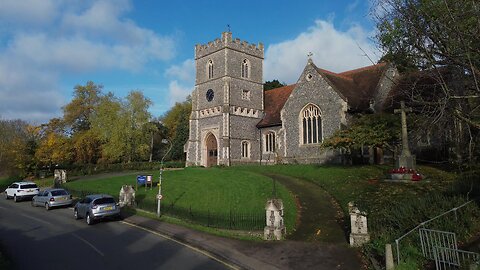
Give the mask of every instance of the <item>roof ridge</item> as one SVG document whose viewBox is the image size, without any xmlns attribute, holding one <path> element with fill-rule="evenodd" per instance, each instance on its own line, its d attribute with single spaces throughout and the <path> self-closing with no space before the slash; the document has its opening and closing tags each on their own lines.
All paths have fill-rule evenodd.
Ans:
<svg viewBox="0 0 480 270">
<path fill-rule="evenodd" d="M 376 68 L 382 67 L 387 65 L 387 63 L 385 62 L 382 62 L 368 66 L 362 67 L 355 69 L 346 71 L 339 73 L 340 75 L 345 76 L 348 74 L 349 75 L 353 73 L 355 73 L 371 69 Z"/>
<path fill-rule="evenodd" d="M 317 71 L 322 72 L 320 73 L 325 73 L 329 75 L 330 75 L 343 79 L 351 81 L 353 81 L 353 79 L 349 77 L 345 76 L 340 73 L 336 73 L 328 70 L 317 67 L 316 66 Z"/>
<path fill-rule="evenodd" d="M 278 90 L 284 88 L 290 87 L 294 87 L 296 86 L 296 82 L 295 84 L 286 85 L 279 87 L 266 90 L 264 91 L 267 92 L 274 90 Z"/>
</svg>

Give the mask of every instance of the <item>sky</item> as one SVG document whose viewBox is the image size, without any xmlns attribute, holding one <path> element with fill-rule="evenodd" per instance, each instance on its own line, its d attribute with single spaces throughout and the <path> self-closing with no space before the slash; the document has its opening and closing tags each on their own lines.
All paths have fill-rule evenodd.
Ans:
<svg viewBox="0 0 480 270">
<path fill-rule="evenodd" d="M 194 90 L 194 45 L 207 43 L 221 37 L 221 33 L 230 29 L 234 37 L 254 44 L 263 43 L 265 47 L 264 72 L 264 81 L 276 79 L 287 84 L 296 83 L 311 51 L 314 63 L 319 67 L 335 72 L 339 72 L 370 65 L 379 59 L 380 54 L 374 43 L 375 26 L 369 14 L 372 0 L 340 0 L 336 1 L 316 0 L 267 0 L 263 1 L 199 0 L 168 1 L 150 0 L 0 0 L 0 120 L 21 119 L 34 124 L 46 123 L 49 119 L 63 116 L 62 107 L 71 102 L 75 85 L 84 85 L 89 81 L 102 85 L 104 93 L 111 92 L 123 99 L 131 90 L 141 90 L 153 103 L 149 110 L 154 117 L 161 116 L 177 102 L 181 102 Z"/>
</svg>

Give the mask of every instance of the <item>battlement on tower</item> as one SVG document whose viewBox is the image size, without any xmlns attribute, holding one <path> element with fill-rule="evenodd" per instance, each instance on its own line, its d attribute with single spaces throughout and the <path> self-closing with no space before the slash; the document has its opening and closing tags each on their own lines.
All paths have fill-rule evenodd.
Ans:
<svg viewBox="0 0 480 270">
<path fill-rule="evenodd" d="M 216 39 L 206 44 L 199 44 L 195 45 L 195 59 L 197 59 L 217 51 L 224 48 L 228 48 L 239 51 L 262 58 L 264 58 L 264 47 L 262 43 L 257 44 L 259 45 L 249 43 L 238 38 L 232 39 L 232 32 L 223 32 L 221 39 Z"/>
</svg>

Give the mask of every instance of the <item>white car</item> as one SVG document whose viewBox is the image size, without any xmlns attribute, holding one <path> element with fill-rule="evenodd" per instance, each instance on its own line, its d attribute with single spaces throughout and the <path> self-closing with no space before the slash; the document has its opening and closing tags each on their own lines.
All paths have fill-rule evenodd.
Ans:
<svg viewBox="0 0 480 270">
<path fill-rule="evenodd" d="M 9 198 L 13 198 L 16 203 L 20 200 L 26 199 L 31 200 L 34 196 L 38 194 L 40 189 L 38 187 L 34 182 L 14 182 L 10 186 L 9 185 L 5 191 L 5 197 L 8 201 Z"/>
</svg>

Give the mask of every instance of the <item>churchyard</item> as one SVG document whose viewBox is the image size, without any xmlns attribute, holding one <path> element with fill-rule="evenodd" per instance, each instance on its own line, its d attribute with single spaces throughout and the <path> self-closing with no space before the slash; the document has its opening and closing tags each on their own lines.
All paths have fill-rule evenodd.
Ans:
<svg viewBox="0 0 480 270">
<path fill-rule="evenodd" d="M 272 176 L 279 175 L 313 183 L 327 192 L 333 199 L 340 214 L 336 217 L 337 223 L 344 231 L 345 237 L 342 241 L 347 244 L 350 227 L 348 203 L 352 201 L 363 211 L 367 213 L 368 225 L 371 241 L 362 247 L 362 252 L 383 264 L 386 243 L 393 243 L 406 232 L 422 222 L 464 203 L 467 199 L 458 181 L 458 175 L 430 167 L 420 165 L 418 170 L 427 178 L 419 182 L 392 182 L 384 181 L 390 166 L 352 166 L 348 167 L 307 165 L 278 165 L 274 166 L 247 166 L 200 168 L 190 168 L 179 170 L 164 171 L 162 189 L 162 211 L 164 220 L 175 218 L 188 225 L 206 231 L 229 236 L 260 240 L 265 220 L 264 206 L 267 199 L 272 197 L 273 187 Z M 285 222 L 287 229 L 287 239 L 303 237 L 308 241 L 332 241 L 327 237 L 314 237 L 310 235 L 327 233 L 329 228 L 322 228 L 322 224 L 313 224 L 311 232 L 295 233 L 300 224 L 302 213 L 312 205 L 301 205 L 302 195 L 292 193 L 283 185 L 276 182 L 276 195 L 283 200 L 285 207 Z M 430 228 L 455 232 L 459 242 L 465 244 L 480 232 L 480 211 L 477 204 L 473 203 L 430 224 Z M 136 173 L 117 177 L 68 182 L 65 186 L 75 193 L 101 192 L 117 196 L 122 184 L 135 184 Z M 417 236 L 413 235 L 402 240 L 402 262 L 399 269 L 409 269 L 417 267 L 423 263 L 421 252 L 415 242 Z M 137 191 L 137 207 L 144 210 L 153 217 L 156 210 L 156 195 L 158 191 L 155 184 L 153 189 L 139 187 Z M 323 201 L 319 204 L 331 205 L 325 198 L 319 196 Z M 154 181 L 159 178 L 158 172 L 152 172 Z M 243 218 L 250 221 L 240 224 Z M 254 233 L 245 234 L 246 230 Z"/>
<path fill-rule="evenodd" d="M 348 203 L 354 201 L 361 211 L 367 212 L 369 234 L 372 240 L 360 249 L 365 255 L 383 263 L 386 243 L 394 244 L 395 240 L 422 222 L 460 205 L 467 201 L 464 191 L 458 183 L 458 175 L 431 167 L 419 166 L 418 170 L 427 178 L 418 182 L 398 182 L 384 181 L 391 166 L 346 166 L 290 165 L 276 165 L 274 166 L 246 166 L 199 168 L 188 168 L 180 170 L 167 170 L 163 172 L 162 191 L 162 219 L 171 222 L 181 223 L 194 228 L 221 235 L 259 241 L 262 237 L 262 230 L 265 223 L 265 202 L 272 197 L 273 189 L 272 176 L 288 177 L 296 181 L 312 183 L 327 192 L 333 199 L 337 213 L 336 222 L 344 233 L 343 239 L 325 236 L 333 226 L 322 219 L 313 221 L 310 232 L 297 232 L 301 221 L 312 222 L 301 216 L 311 208 L 322 212 L 321 208 L 302 204 L 302 194 L 295 194 L 280 183 L 276 183 L 276 195 L 283 200 L 285 208 L 285 222 L 287 230 L 287 239 L 327 242 L 337 241 L 347 245 L 350 226 Z M 471 241 L 480 230 L 480 212 L 478 204 L 473 203 L 431 223 L 428 228 L 455 232 L 461 247 Z M 121 175 L 95 177 L 89 176 L 65 183 L 65 187 L 78 196 L 87 193 L 106 193 L 117 197 L 121 186 L 127 184 L 135 186 L 135 182 L 138 172 L 125 172 Z M 412 234 L 402 240 L 400 250 L 402 262 L 397 269 L 416 269 L 424 262 L 418 242 L 418 234 Z M 140 185 L 136 192 L 137 214 L 155 217 L 158 171 L 143 172 L 152 173 L 154 181 L 153 190 Z M 320 204 L 330 207 L 330 200 L 319 195 Z M 45 185 L 53 179 L 42 179 L 40 185 Z M 7 183 L 12 179 L 0 179 L 0 184 Z"/>
</svg>

